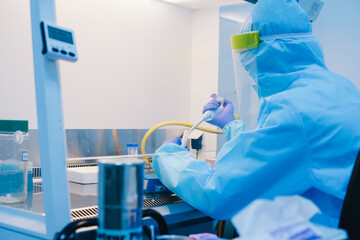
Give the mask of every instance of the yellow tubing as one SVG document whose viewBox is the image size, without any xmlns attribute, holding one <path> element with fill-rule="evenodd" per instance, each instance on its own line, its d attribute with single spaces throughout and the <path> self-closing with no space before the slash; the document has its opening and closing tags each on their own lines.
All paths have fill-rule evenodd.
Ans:
<svg viewBox="0 0 360 240">
<path fill-rule="evenodd" d="M 163 122 L 154 126 L 147 131 L 143 138 L 141 145 L 141 152 L 142 154 L 146 154 L 145 147 L 147 140 L 152 133 L 156 130 L 162 127 L 170 125 L 174 125 L 185 126 L 190 128 L 195 124 L 185 122 L 177 121 L 166 121 L 168 122 Z M 223 132 L 222 130 L 212 129 L 198 126 L 198 127 L 195 128 L 206 132 L 218 134 L 222 134 Z M 149 159 L 145 158 L 145 161 L 148 162 L 148 160 Z"/>
<path fill-rule="evenodd" d="M 119 155 L 123 155 L 123 153 L 120 145 L 118 136 L 117 131 L 116 129 L 112 129 L 113 138 L 114 140 L 115 146 L 117 150 L 117 154 Z"/>
<path fill-rule="evenodd" d="M 170 125 L 174 125 L 185 126 L 190 128 L 195 124 L 179 121 L 166 121 L 168 122 L 163 122 L 154 126 L 147 131 L 143 138 L 141 145 L 141 152 L 142 154 L 146 154 L 145 147 L 147 140 L 152 133 L 156 130 L 162 127 Z M 222 130 L 212 129 L 198 126 L 196 129 L 211 133 L 218 134 L 222 134 L 223 132 Z M 234 114 L 235 117 L 238 121 L 239 117 L 237 114 Z M 144 158 L 146 162 L 147 163 L 148 163 L 148 159 L 146 158 Z"/>
</svg>

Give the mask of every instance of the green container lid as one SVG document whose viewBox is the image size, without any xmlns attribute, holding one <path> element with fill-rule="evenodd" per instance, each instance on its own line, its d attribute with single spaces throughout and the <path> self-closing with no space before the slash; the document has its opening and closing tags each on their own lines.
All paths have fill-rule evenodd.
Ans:
<svg viewBox="0 0 360 240">
<path fill-rule="evenodd" d="M 0 132 L 13 132 L 20 131 L 26 133 L 28 132 L 28 121 L 26 120 L 0 120 Z"/>
</svg>

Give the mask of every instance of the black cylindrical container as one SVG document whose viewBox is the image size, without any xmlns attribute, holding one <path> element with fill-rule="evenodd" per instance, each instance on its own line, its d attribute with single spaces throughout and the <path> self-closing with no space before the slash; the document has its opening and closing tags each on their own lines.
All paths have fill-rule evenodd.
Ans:
<svg viewBox="0 0 360 240">
<path fill-rule="evenodd" d="M 98 195 L 99 215 L 99 227 L 97 231 L 97 239 L 100 240 L 108 239 L 121 240 L 133 240 L 142 239 L 142 214 L 143 192 L 143 185 L 144 163 L 143 159 L 129 158 L 120 159 L 102 160 L 99 161 L 99 187 Z"/>
</svg>

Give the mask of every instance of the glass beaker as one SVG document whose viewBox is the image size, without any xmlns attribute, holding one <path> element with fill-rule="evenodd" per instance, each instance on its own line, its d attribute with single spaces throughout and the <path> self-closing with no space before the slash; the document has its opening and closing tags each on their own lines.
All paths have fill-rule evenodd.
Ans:
<svg viewBox="0 0 360 240">
<path fill-rule="evenodd" d="M 25 201 L 27 196 L 27 172 L 28 150 L 28 143 L 29 139 L 28 130 L 28 121 L 12 120 L 0 120 L 0 204 L 17 204 Z"/>
</svg>

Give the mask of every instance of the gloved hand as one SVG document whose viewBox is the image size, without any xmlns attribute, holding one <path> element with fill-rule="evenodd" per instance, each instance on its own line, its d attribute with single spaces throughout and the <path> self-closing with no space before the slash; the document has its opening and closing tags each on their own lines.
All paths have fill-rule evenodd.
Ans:
<svg viewBox="0 0 360 240">
<path fill-rule="evenodd" d="M 224 105 L 225 105 L 221 112 L 220 112 L 210 121 L 207 122 L 221 128 L 225 127 L 226 125 L 234 120 L 235 120 L 234 112 L 234 108 L 232 102 L 228 100 L 225 99 Z M 205 105 L 203 109 L 203 113 L 210 110 L 216 110 L 220 105 L 217 100 L 213 99 Z"/>
<path fill-rule="evenodd" d="M 171 138 L 165 141 L 163 144 L 170 143 L 176 144 L 181 146 L 182 141 L 181 138 L 177 137 L 172 137 L 174 138 Z M 184 149 L 189 150 L 187 146 L 184 147 L 186 148 Z"/>
<path fill-rule="evenodd" d="M 181 145 L 181 138 L 177 137 L 172 137 L 174 138 L 171 138 L 165 141 L 164 142 L 163 144 L 167 143 L 171 143 L 179 145 Z"/>
<path fill-rule="evenodd" d="M 208 233 L 202 233 L 200 234 L 193 234 L 189 235 L 189 239 L 190 238 L 193 240 L 220 240 L 223 238 L 219 238 L 217 235 Z"/>
</svg>

